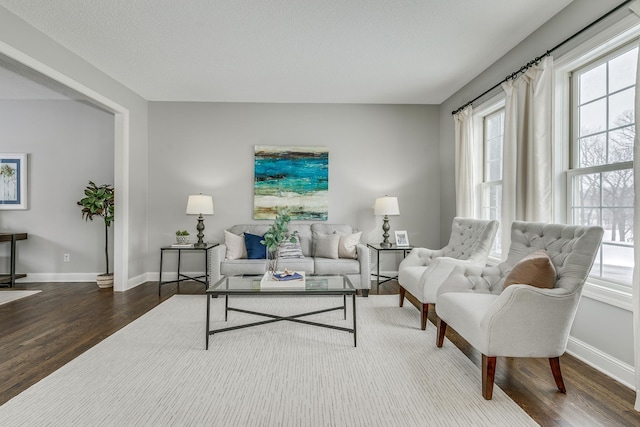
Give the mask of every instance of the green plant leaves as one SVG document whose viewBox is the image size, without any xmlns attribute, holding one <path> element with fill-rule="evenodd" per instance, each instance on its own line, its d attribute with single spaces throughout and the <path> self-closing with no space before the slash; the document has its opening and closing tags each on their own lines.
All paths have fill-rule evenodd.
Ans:
<svg viewBox="0 0 640 427">
<path fill-rule="evenodd" d="M 86 220 L 92 220 L 96 216 L 103 218 L 107 227 L 110 226 L 114 219 L 114 190 L 112 186 L 108 184 L 98 186 L 93 182 L 89 180 L 89 185 L 85 188 L 84 193 L 86 197 L 83 198 L 76 204 L 82 207 L 82 217 Z"/>
<path fill-rule="evenodd" d="M 291 220 L 288 207 L 278 209 L 278 210 L 273 224 L 264 235 L 260 243 L 264 244 L 269 252 L 274 252 L 282 242 L 289 240 L 292 244 L 297 241 L 297 230 L 290 234 L 287 225 Z"/>
</svg>

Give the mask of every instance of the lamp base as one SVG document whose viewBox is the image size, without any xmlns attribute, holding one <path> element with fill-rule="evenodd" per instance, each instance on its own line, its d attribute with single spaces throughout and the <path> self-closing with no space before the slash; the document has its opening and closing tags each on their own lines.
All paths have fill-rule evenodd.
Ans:
<svg viewBox="0 0 640 427">
<path fill-rule="evenodd" d="M 389 219 L 387 215 L 386 214 L 383 218 L 383 223 L 382 227 L 383 231 L 383 242 L 380 243 L 380 247 L 385 248 L 390 248 L 392 247 L 392 243 L 388 240 L 389 236 L 388 232 L 390 228 L 389 223 Z"/>
<path fill-rule="evenodd" d="M 197 236 L 198 238 L 198 242 L 194 244 L 194 248 L 204 248 L 208 245 L 203 241 L 204 233 L 203 235 L 203 231 L 205 228 L 204 223 L 204 219 L 202 215 L 199 215 L 198 220 L 197 228 L 198 232 Z"/>
</svg>

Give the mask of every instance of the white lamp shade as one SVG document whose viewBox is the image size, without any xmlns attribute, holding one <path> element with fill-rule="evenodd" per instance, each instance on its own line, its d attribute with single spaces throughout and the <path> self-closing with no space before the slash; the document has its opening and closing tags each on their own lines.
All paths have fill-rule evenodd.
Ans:
<svg viewBox="0 0 640 427">
<path fill-rule="evenodd" d="M 188 199 L 186 214 L 199 215 L 210 215 L 214 214 L 213 205 L 213 201 L 212 196 L 210 196 L 199 194 L 201 195 L 190 195 Z"/>
<path fill-rule="evenodd" d="M 399 208 L 397 197 L 393 197 L 385 196 L 386 197 L 376 198 L 374 210 L 375 215 L 400 215 Z"/>
</svg>

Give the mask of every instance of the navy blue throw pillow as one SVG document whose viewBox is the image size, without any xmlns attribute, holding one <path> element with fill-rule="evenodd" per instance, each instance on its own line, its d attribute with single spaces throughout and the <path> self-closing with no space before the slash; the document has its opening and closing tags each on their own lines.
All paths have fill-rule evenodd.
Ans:
<svg viewBox="0 0 640 427">
<path fill-rule="evenodd" d="M 266 259 L 266 246 L 259 241 L 263 240 L 263 236 L 259 236 L 248 233 L 244 233 L 245 244 L 247 251 L 247 255 L 248 259 Z"/>
</svg>

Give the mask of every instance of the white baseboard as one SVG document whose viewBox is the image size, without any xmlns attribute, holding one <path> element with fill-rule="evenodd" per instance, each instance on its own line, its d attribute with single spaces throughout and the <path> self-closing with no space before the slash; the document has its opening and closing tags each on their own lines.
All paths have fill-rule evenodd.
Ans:
<svg viewBox="0 0 640 427">
<path fill-rule="evenodd" d="M 30 273 L 24 278 L 18 279 L 16 283 L 33 283 L 56 282 L 76 283 L 83 282 L 96 282 L 96 276 L 100 273 Z M 127 281 L 127 289 L 130 289 L 148 281 L 155 280 L 153 279 L 148 279 L 149 273 L 145 273 L 138 276 L 131 278 Z M 158 274 L 156 272 L 155 279 L 157 281 Z"/>
<path fill-rule="evenodd" d="M 17 280 L 18 283 L 33 283 L 52 282 L 91 282 L 95 281 L 96 277 L 99 273 L 29 273 L 27 277 Z M 127 289 L 131 289 L 148 281 L 159 281 L 159 272 L 148 272 L 128 279 L 127 284 Z M 176 278 L 177 272 L 163 272 L 163 279 Z M 381 271 L 379 274 L 387 276 L 397 276 L 398 271 Z M 182 272 L 184 274 L 193 276 L 202 274 L 202 272 Z M 372 271 L 371 281 L 377 281 Z"/>
<path fill-rule="evenodd" d="M 603 373 L 624 385 L 635 390 L 635 371 L 634 367 L 613 357 L 590 345 L 575 338 L 570 336 L 567 346 L 567 352 L 573 356 Z"/>
<path fill-rule="evenodd" d="M 45 282 L 95 282 L 96 278 L 99 273 L 28 273 L 26 277 L 17 280 L 17 283 L 29 283 L 34 282 L 38 283 Z"/>
<path fill-rule="evenodd" d="M 126 289 L 128 290 L 138 286 L 148 281 L 152 280 L 148 279 L 149 273 L 144 273 L 142 274 L 132 278 L 128 279 Z"/>
</svg>

